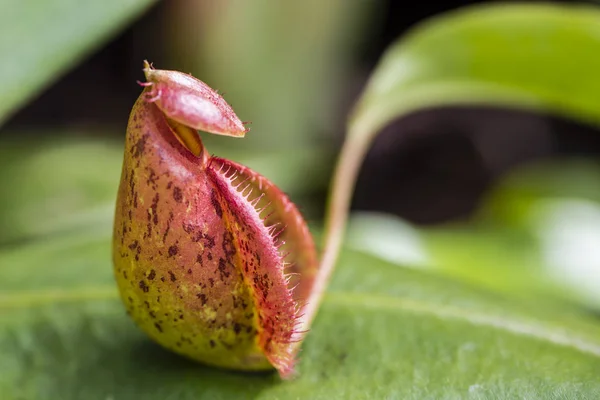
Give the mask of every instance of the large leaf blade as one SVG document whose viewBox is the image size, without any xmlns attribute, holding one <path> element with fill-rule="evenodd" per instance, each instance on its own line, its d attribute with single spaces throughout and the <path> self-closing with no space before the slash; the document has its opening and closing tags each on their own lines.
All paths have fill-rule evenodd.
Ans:
<svg viewBox="0 0 600 400">
<path fill-rule="evenodd" d="M 596 398 L 600 393 L 600 386 L 596 378 L 600 362 L 600 326 L 594 316 L 553 304 L 516 302 L 447 280 L 395 266 L 357 252 L 346 251 L 319 314 L 303 348 L 298 379 L 281 383 L 275 373 L 250 374 L 219 370 L 188 361 L 156 346 L 132 323 L 118 299 L 106 250 L 111 245 L 108 234 L 83 238 L 75 235 L 60 238 L 61 245 L 39 243 L 0 252 L 0 348 L 4 356 L 0 362 L 0 389 L 11 398 L 49 399 L 160 398 L 218 399 L 237 398 L 277 399 L 294 398 L 331 399 L 472 397 L 477 398 L 513 398 L 526 394 L 532 398 Z M 39 251 L 44 246 L 42 269 L 39 260 L 28 255 Z"/>
<path fill-rule="evenodd" d="M 33 96 L 45 87 L 60 74 L 73 66 L 92 50 L 145 10 L 155 0 L 114 0 L 102 1 L 48 0 L 6 0 L 1 3 L 0 22 L 0 52 L 3 56 L 0 62 L 0 74 L 3 80 L 3 89 L 0 95 L 0 124 L 21 107 Z"/>
</svg>

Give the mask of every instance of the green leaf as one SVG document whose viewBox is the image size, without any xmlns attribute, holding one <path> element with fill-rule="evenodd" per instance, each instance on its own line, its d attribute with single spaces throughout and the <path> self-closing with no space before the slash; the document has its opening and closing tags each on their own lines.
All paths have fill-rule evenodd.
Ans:
<svg viewBox="0 0 600 400">
<path fill-rule="evenodd" d="M 349 222 L 347 246 L 385 259 L 398 265 L 406 265 L 453 277 L 478 286 L 516 296 L 536 296 L 543 294 L 566 300 L 594 310 L 600 310 L 600 253 L 597 244 L 600 239 L 600 192 L 597 183 L 600 179 L 600 169 L 595 161 L 576 159 L 535 162 L 514 170 L 497 184 L 486 196 L 480 208 L 470 220 L 427 227 L 414 226 L 396 216 L 370 212 L 354 213 Z"/>
<path fill-rule="evenodd" d="M 530 297 L 542 294 L 555 296 L 565 295 L 565 281 L 553 282 L 548 270 L 544 268 L 540 253 L 540 244 L 531 233 L 524 230 L 509 229 L 503 226 L 492 226 L 475 222 L 459 223 L 423 228 L 416 227 L 393 215 L 373 212 L 356 212 L 351 217 L 348 225 L 347 246 L 373 256 L 384 259 L 399 266 L 407 266 L 444 276 L 448 276 L 487 290 L 498 291 L 513 297 Z M 572 301 L 574 296 L 568 296 Z"/>
<path fill-rule="evenodd" d="M 596 159 L 580 157 L 561 158 L 531 162 L 526 165 L 513 169 L 499 180 L 484 197 L 479 208 L 475 214 L 475 218 L 489 224 L 503 225 L 519 229 L 530 229 L 541 207 L 545 204 L 560 202 L 576 201 L 600 204 L 600 164 Z"/>
<path fill-rule="evenodd" d="M 548 111 L 564 116 L 598 124 L 600 120 L 600 81 L 596 78 L 600 67 L 600 8 L 592 5 L 526 4 L 489 4 L 465 8 L 439 16 L 423 23 L 388 49 L 374 72 L 353 116 L 350 132 L 357 135 L 372 135 L 392 120 L 421 108 L 454 104 L 480 104 Z"/>
<path fill-rule="evenodd" d="M 600 82 L 597 78 L 600 65 L 600 7 L 590 5 L 533 3 L 529 4 L 491 3 L 461 9 L 427 20 L 399 39 L 387 50 L 371 77 L 350 118 L 348 132 L 334 175 L 327 215 L 324 266 L 329 268 L 342 240 L 354 184 L 363 160 L 371 144 L 383 129 L 411 113 L 427 108 L 462 105 L 480 105 L 520 109 L 557 115 L 596 125 L 600 124 Z M 535 244 L 535 239 L 522 234 L 476 230 L 471 234 L 472 241 L 452 231 L 440 243 L 438 250 L 445 253 L 442 262 L 453 259 L 451 263 L 456 269 L 445 264 L 441 267 L 467 278 L 472 276 L 489 285 L 501 281 L 508 287 L 515 275 L 510 272 L 526 261 L 535 268 L 527 269 L 519 281 L 527 287 L 544 288 L 548 283 L 536 276 L 538 265 L 536 249 L 526 249 Z M 395 133 L 400 138 L 402 133 L 400 123 Z M 487 264 L 495 266 L 486 271 Z"/>
<path fill-rule="evenodd" d="M 427 229 L 423 233 L 427 248 L 436 269 L 475 282 L 483 283 L 488 287 L 515 292 L 546 292 L 600 311 L 600 255 L 597 244 L 600 239 L 600 191 L 598 187 L 600 172 L 597 162 L 577 158 L 540 162 L 516 169 L 503 179 L 486 195 L 482 205 L 469 224 L 458 224 Z"/>
<path fill-rule="evenodd" d="M 118 298 L 109 259 L 110 235 L 109 231 L 95 235 L 65 235 L 0 252 L 0 378 L 0 391 L 5 399 L 213 399 L 246 398 L 269 399 L 476 398 L 510 399 L 515 398 L 597 398 L 600 394 L 600 384 L 596 378 L 600 365 L 600 325 L 596 317 L 544 301 L 529 303 L 516 302 L 422 272 L 407 270 L 359 252 L 345 251 L 321 310 L 303 347 L 298 378 L 282 383 L 275 373 L 240 373 L 208 367 L 188 361 L 156 346 L 131 322 Z"/>
<path fill-rule="evenodd" d="M 4 173 L 0 174 L 0 185 L 2 192 L 0 199 L 0 244 L 67 231 L 82 231 L 104 229 L 112 225 L 117 187 L 120 178 L 122 159 L 122 144 L 113 141 L 93 139 L 82 139 L 80 134 L 69 134 L 44 131 L 10 136 L 0 142 L 0 168 Z"/>
<path fill-rule="evenodd" d="M 153 0 L 116 0 L 94 1 L 60 0 L 3 0 L 0 15 L 0 52 L 3 56 L 0 62 L 0 73 L 3 83 L 3 87 L 0 93 L 0 126 L 13 113 L 66 70 L 70 68 L 103 42 L 109 39 L 153 3 Z"/>
</svg>

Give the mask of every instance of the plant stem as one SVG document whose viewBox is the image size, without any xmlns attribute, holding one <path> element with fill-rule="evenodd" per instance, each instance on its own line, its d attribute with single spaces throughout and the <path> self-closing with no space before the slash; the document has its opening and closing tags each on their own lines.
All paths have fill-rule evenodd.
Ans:
<svg viewBox="0 0 600 400">
<path fill-rule="evenodd" d="M 372 135 L 362 134 L 354 134 L 350 131 L 342 147 L 333 177 L 331 193 L 327 207 L 325 226 L 323 251 L 318 272 L 314 282 L 313 288 L 306 304 L 299 331 L 308 331 L 316 315 L 334 270 L 339 252 L 343 239 L 356 180 L 363 160 L 368 150 Z"/>
</svg>

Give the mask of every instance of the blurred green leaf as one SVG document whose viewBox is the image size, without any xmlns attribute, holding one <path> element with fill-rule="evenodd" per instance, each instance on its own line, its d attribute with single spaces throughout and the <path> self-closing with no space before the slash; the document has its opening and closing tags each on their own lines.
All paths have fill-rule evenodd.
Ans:
<svg viewBox="0 0 600 400">
<path fill-rule="evenodd" d="M 600 239 L 600 164 L 594 160 L 577 158 L 562 158 L 537 162 L 515 169 L 499 181 L 485 197 L 472 222 L 480 228 L 472 231 L 472 238 L 481 229 L 512 234 L 516 240 L 501 250 L 512 257 L 517 254 L 530 254 L 527 258 L 512 263 L 508 269 L 514 280 L 529 280 L 536 285 L 600 310 L 600 252 L 597 245 Z M 492 254 L 486 254 L 487 261 L 497 258 Z M 445 230 L 446 234 L 441 234 L 449 239 L 451 230 Z M 525 238 L 520 246 L 516 242 L 518 238 Z M 503 247 L 499 242 L 498 249 Z"/>
<path fill-rule="evenodd" d="M 543 272 L 539 244 L 531 233 L 521 230 L 509 229 L 505 227 L 480 225 L 470 222 L 423 228 L 418 228 L 395 216 L 381 213 L 369 212 L 356 212 L 351 217 L 348 227 L 348 247 L 352 248 L 401 266 L 405 266 L 451 277 L 488 290 L 499 291 L 511 296 L 538 295 L 542 292 L 546 294 L 556 294 L 556 288 L 550 289 L 548 274 Z"/>
<path fill-rule="evenodd" d="M 475 222 L 469 225 L 441 227 L 426 230 L 422 233 L 431 262 L 428 267 L 435 272 L 451 276 L 487 289 L 509 293 L 514 296 L 550 296 L 578 304 L 591 310 L 600 311 L 600 255 L 597 244 L 600 237 L 600 204 L 592 205 L 583 203 L 556 203 L 554 209 L 541 209 L 544 205 L 540 201 L 539 205 L 544 216 L 527 230 Z"/>
<path fill-rule="evenodd" d="M 422 236 L 431 257 L 431 264 L 438 270 L 494 289 L 509 290 L 514 293 L 551 294 L 600 311 L 600 251 L 597 245 L 600 241 L 600 166 L 591 160 L 569 159 L 538 162 L 514 170 L 497 184 L 485 197 L 481 206 L 472 219 L 465 224 L 454 224 L 424 230 Z"/>
<path fill-rule="evenodd" d="M 486 193 L 476 214 L 477 218 L 486 222 L 519 228 L 531 228 L 531 219 L 543 201 L 565 201 L 573 200 L 600 203 L 600 164 L 597 160 L 580 157 L 561 158 L 536 161 L 510 171 L 504 176 Z"/>
<path fill-rule="evenodd" d="M 116 193 L 120 177 L 122 160 L 122 145 L 118 142 L 77 137 L 77 135 L 59 134 L 52 132 L 35 133 L 30 131 L 0 141 L 0 185 L 2 192 L 0 199 L 0 245 L 4 242 L 14 242 L 24 239 L 75 230 L 82 231 L 95 230 L 112 226 Z"/>
<path fill-rule="evenodd" d="M 373 74 L 352 118 L 349 134 L 372 136 L 391 121 L 418 109 L 451 104 L 480 104 L 548 111 L 564 116 L 598 124 L 600 120 L 600 82 L 597 78 L 600 64 L 600 7 L 580 4 L 522 4 L 497 3 L 468 7 L 445 14 L 424 22 L 389 48 Z"/>
<path fill-rule="evenodd" d="M 3 81 L 3 88 L 0 94 L 0 125 L 30 99 L 65 71 L 70 68 L 102 43 L 110 38 L 152 4 L 155 0 L 106 0 L 102 1 L 52 0 L 2 0 L 0 7 L 0 52 L 3 56 L 0 62 L 0 75 Z"/>
<path fill-rule="evenodd" d="M 536 162 L 514 170 L 497 184 L 485 197 L 480 208 L 470 220 L 430 227 L 419 228 L 391 215 L 375 213 L 355 213 L 350 220 L 347 239 L 348 246 L 385 259 L 398 265 L 405 265 L 449 276 L 482 287 L 516 296 L 532 296 L 547 295 L 579 304 L 587 308 L 600 310 L 600 251 L 597 245 L 600 241 L 600 190 L 597 184 L 600 179 L 600 168 L 596 162 L 578 159 Z"/>
<path fill-rule="evenodd" d="M 6 399 L 196 399 L 256 398 L 260 399 L 485 398 L 597 398 L 600 394 L 597 372 L 600 367 L 600 323 L 590 315 L 542 301 L 535 303 L 518 303 L 421 272 L 408 270 L 357 252 L 345 251 L 320 313 L 303 347 L 298 379 L 281 383 L 275 373 L 248 374 L 221 370 L 190 362 L 156 346 L 131 322 L 117 296 L 109 258 L 110 234 L 106 232 L 98 235 L 62 235 L 47 241 L 0 252 L 0 368 L 0 391 Z"/>
</svg>

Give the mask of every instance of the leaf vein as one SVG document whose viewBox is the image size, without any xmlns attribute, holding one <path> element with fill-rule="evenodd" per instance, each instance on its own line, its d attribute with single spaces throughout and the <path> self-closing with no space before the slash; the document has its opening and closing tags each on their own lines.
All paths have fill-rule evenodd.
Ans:
<svg viewBox="0 0 600 400">
<path fill-rule="evenodd" d="M 327 295 L 327 300 L 332 304 L 380 310 L 384 309 L 411 312 L 417 314 L 425 314 L 446 320 L 461 320 L 476 326 L 487 327 L 517 335 L 524 336 L 563 347 L 573 348 L 583 353 L 600 358 L 600 343 L 595 343 L 585 338 L 576 336 L 564 329 L 534 321 L 528 321 L 524 319 L 508 318 L 488 313 L 469 311 L 456 307 L 432 303 L 406 298 L 365 293 L 335 292 Z"/>
<path fill-rule="evenodd" d="M 476 326 L 488 327 L 513 334 L 527 337 L 560 346 L 574 349 L 586 354 L 600 358 L 600 343 L 595 343 L 587 339 L 573 335 L 564 329 L 534 321 L 527 321 L 523 319 L 508 318 L 488 313 L 469 311 L 456 307 L 431 303 L 414 299 L 368 293 L 333 292 L 326 295 L 325 300 L 329 304 L 374 310 L 386 310 L 402 311 L 431 316 L 446 320 L 457 320 L 466 322 Z M 33 307 L 59 303 L 114 300 L 118 299 L 118 293 L 115 287 L 109 286 L 80 288 L 76 290 L 57 289 L 32 292 L 24 292 L 0 295 L 0 310 L 6 310 Z"/>
</svg>

